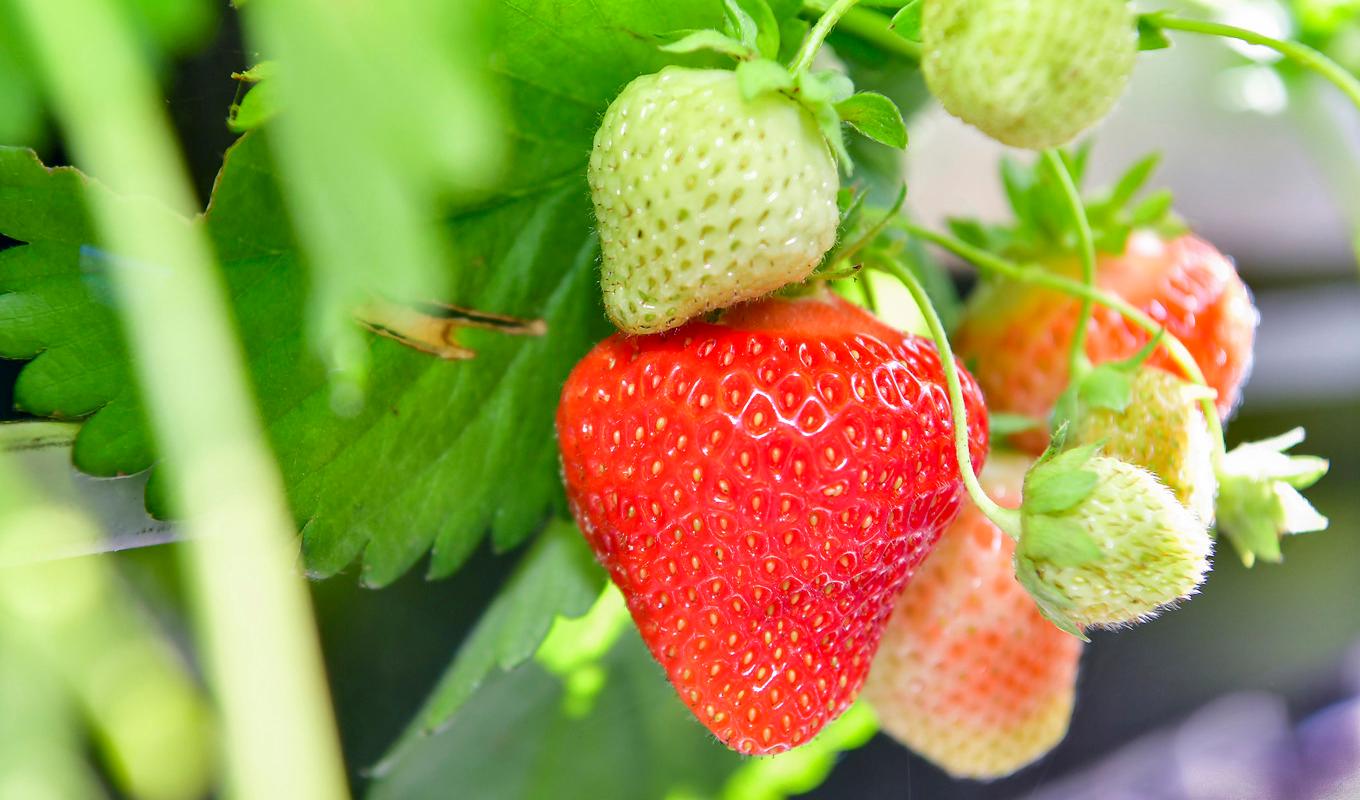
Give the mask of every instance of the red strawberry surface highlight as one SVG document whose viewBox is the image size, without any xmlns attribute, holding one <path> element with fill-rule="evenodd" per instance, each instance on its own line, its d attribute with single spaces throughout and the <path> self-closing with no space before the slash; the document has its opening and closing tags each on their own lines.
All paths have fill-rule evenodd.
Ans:
<svg viewBox="0 0 1360 800">
<path fill-rule="evenodd" d="M 840 298 L 824 295 L 795 301 L 772 300 L 737 308 L 720 324 L 694 322 L 665 334 L 643 337 L 616 335 L 599 344 L 573 371 L 564 388 L 557 421 L 568 498 L 585 537 L 624 595 L 646 644 L 694 715 L 730 747 L 744 753 L 773 754 L 804 743 L 851 704 L 865 677 L 893 601 L 959 509 L 963 492 L 954 455 L 950 409 L 938 353 L 926 339 L 897 332 Z M 972 458 L 980 466 L 987 451 L 986 414 L 977 385 L 964 374 Z"/>
<path fill-rule="evenodd" d="M 902 594 L 890 620 L 864 694 L 873 704 L 883 730 L 954 776 L 988 780 L 1010 774 L 1048 752 L 1065 735 L 1072 711 L 1082 642 L 1048 622 L 1013 574 L 1014 542 L 968 502 L 956 522 L 946 529 L 938 546 Z M 1031 460 L 1012 454 L 997 454 L 980 477 L 988 493 L 1003 506 L 1019 507 L 1021 483 Z"/>
<path fill-rule="evenodd" d="M 1131 235 L 1123 255 L 1099 258 L 1096 283 L 1146 312 L 1186 345 L 1216 395 L 1219 413 L 1226 417 L 1236 404 L 1249 369 L 1258 316 L 1248 291 L 1230 261 L 1206 241 L 1189 234 L 1166 241 L 1148 230 Z M 1045 419 L 1068 382 L 1067 353 L 1078 315 L 1079 301 L 1048 289 L 999 282 L 984 287 L 971 303 L 954 341 L 961 358 L 973 369 L 992 409 Z M 1108 307 L 1097 305 L 1088 329 L 1087 355 L 1096 364 L 1127 358 L 1139 350 L 1151 337 Z M 1015 441 L 1036 454 L 1044 449 L 1046 436 L 1035 434 L 1017 437 Z M 1147 362 L 1186 378 L 1161 348 Z M 1074 262 L 1053 267 L 1076 278 L 1078 270 Z"/>
</svg>

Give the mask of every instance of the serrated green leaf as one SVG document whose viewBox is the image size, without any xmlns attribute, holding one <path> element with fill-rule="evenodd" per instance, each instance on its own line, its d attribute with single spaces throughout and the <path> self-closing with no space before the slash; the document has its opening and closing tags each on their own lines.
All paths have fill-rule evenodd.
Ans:
<svg viewBox="0 0 1360 800">
<path fill-rule="evenodd" d="M 754 58 L 757 54 L 754 48 L 723 33 L 712 30 L 699 30 L 685 33 L 675 40 L 659 46 L 660 51 L 671 53 L 682 54 L 708 50 L 744 60 Z"/>
<path fill-rule="evenodd" d="M 907 131 L 900 111 L 890 99 L 883 95 L 872 92 L 860 92 L 836 104 L 836 109 L 842 120 L 870 139 L 903 150 L 907 145 Z"/>
<path fill-rule="evenodd" d="M 203 224 L 217 249 L 264 421 L 303 537 L 303 560 L 313 575 L 332 575 L 363 555 L 362 580 L 384 586 L 432 550 L 430 574 L 449 575 L 492 528 L 497 546 L 510 547 L 532 534 L 560 496 L 551 419 L 562 380 L 578 358 L 611 328 L 600 313 L 593 224 L 584 174 L 592 138 L 603 109 L 632 78 L 674 62 L 650 43 L 660 31 L 712 27 L 720 21 L 718 4 L 700 0 L 655 4 L 632 0 L 604 0 L 590 5 L 535 2 L 490 4 L 496 83 L 504 91 L 508 158 L 515 167 L 492 193 L 453 208 L 445 232 L 458 247 L 446 264 L 448 292 L 441 298 L 466 308 L 546 321 L 547 336 L 523 338 L 474 329 L 458 336 L 478 356 L 464 362 L 443 362 L 386 339 L 358 334 L 373 364 L 365 405 L 349 417 L 332 412 L 329 377 L 305 339 L 308 284 L 268 144 L 271 130 L 247 134 L 229 152 Z M 43 414 L 87 415 L 74 452 L 78 467 L 106 475 L 141 471 L 156 461 L 145 427 L 101 261 L 80 200 L 87 181 L 71 170 L 48 172 L 27 151 L 0 151 L 0 231 L 30 245 L 5 251 L 0 264 L 0 302 L 27 304 L 30 314 L 0 317 L 0 343 L 41 355 L 21 373 L 18 402 Z M 161 479 L 153 472 L 147 500 L 158 513 Z"/>
<path fill-rule="evenodd" d="M 573 524 L 555 521 L 522 559 L 515 573 L 462 643 L 453 660 L 407 730 L 383 761 L 397 760 L 419 741 L 445 727 L 493 671 L 513 669 L 531 658 L 547 636 L 556 618 L 577 617 L 587 612 L 605 581 L 603 571 L 592 562 L 591 553 Z"/>
<path fill-rule="evenodd" d="M 562 681 L 532 662 L 491 678 L 444 731 L 424 739 L 385 766 L 367 795 L 371 800 L 401 800 L 448 796 L 510 800 L 598 800 L 605 798 L 715 797 L 728 777 L 744 760 L 718 743 L 702 726 L 695 722 L 631 627 L 600 665 L 605 678 L 590 708 L 582 715 L 568 704 L 567 690 Z"/>
<path fill-rule="evenodd" d="M 735 70 L 739 87 L 742 94 L 748 100 L 766 92 L 786 90 L 793 87 L 794 81 L 788 70 L 776 62 L 765 59 L 742 62 Z"/>
<path fill-rule="evenodd" d="M 1097 562 L 1104 557 L 1103 551 L 1090 534 L 1075 520 L 1038 514 L 1026 514 L 1023 518 L 1023 532 L 1019 546 L 1027 558 L 1036 561 L 1042 561 L 1062 567 L 1074 567 Z"/>
<path fill-rule="evenodd" d="M 906 40 L 918 43 L 922 41 L 922 10 L 924 6 L 923 0 L 910 0 L 895 13 L 891 20 L 890 27 Z"/>
<path fill-rule="evenodd" d="M 1137 20 L 1138 50 L 1143 51 L 1154 51 L 1168 48 L 1172 46 L 1172 42 L 1158 21 L 1158 14 L 1141 14 Z"/>
</svg>

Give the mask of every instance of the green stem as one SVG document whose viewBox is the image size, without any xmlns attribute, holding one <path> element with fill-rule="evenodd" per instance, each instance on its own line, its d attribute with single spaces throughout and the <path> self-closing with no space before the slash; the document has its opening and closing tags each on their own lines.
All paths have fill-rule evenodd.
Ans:
<svg viewBox="0 0 1360 800">
<path fill-rule="evenodd" d="M 890 27 L 891 19 L 881 13 L 862 7 L 851 9 L 839 22 L 839 29 L 895 55 L 914 62 L 919 61 L 921 57 L 921 45 L 903 38 Z M 830 4 L 824 0 L 808 0 L 802 5 L 805 12 L 814 15 L 823 13 Z M 865 5 L 874 5 L 873 1 L 869 0 Z"/>
<path fill-rule="evenodd" d="M 1055 175 L 1062 190 L 1078 235 L 1078 251 L 1082 272 L 1082 283 L 1088 287 L 1096 288 L 1096 258 L 1092 230 L 1080 194 L 1060 152 L 1050 149 L 1043 152 L 1042 159 Z M 1069 380 L 1077 381 L 1092 368 L 1086 353 L 1087 330 L 1093 311 L 1093 300 L 1089 297 L 1083 297 L 1070 345 L 1069 358 Z"/>
<path fill-rule="evenodd" d="M 923 286 L 911 271 L 895 260 L 883 258 L 880 262 L 881 267 L 895 276 L 906 287 L 921 310 L 939 352 L 948 390 L 952 412 L 954 441 L 958 466 L 965 488 L 973 502 L 983 514 L 1011 537 L 1018 540 L 1021 532 L 1020 514 L 1018 510 L 1004 508 L 990 498 L 977 480 L 969 451 L 969 430 L 966 407 L 956 361 L 944 327 Z"/>
<path fill-rule="evenodd" d="M 822 14 L 808 33 L 789 67 L 790 72 L 795 74 L 807 70 L 811 65 L 826 37 L 840 20 L 859 0 L 835 0 Z"/>
<path fill-rule="evenodd" d="M 898 222 L 899 228 L 912 235 L 935 244 L 969 262 L 985 272 L 1018 282 L 1036 285 L 1093 302 L 1112 309 L 1152 336 L 1161 336 L 1161 347 L 1193 383 L 1207 386 L 1202 370 L 1183 343 L 1147 314 L 1116 295 L 1054 273 L 1039 266 L 1022 266 L 982 249 L 904 220 Z M 1226 449 L 1222 424 L 1212 399 L 1202 401 L 1205 418 L 1215 441 L 1215 461 L 1220 460 Z"/>
<path fill-rule="evenodd" d="M 1356 107 L 1360 109 L 1360 80 L 1322 53 L 1302 43 L 1275 39 L 1249 30 L 1219 23 L 1181 18 L 1158 13 L 1152 19 L 1160 28 L 1236 39 L 1249 44 L 1267 47 L 1279 53 L 1287 58 L 1327 79 L 1345 93 Z"/>
<path fill-rule="evenodd" d="M 104 245 L 119 256 L 110 272 L 159 455 L 163 460 L 173 512 L 183 519 L 189 541 L 181 550 L 205 667 L 219 703 L 228 777 L 223 797 L 333 800 L 347 796 L 348 790 L 306 584 L 297 567 L 296 530 L 283 493 L 281 479 L 264 438 L 210 243 L 202 223 L 191 222 L 197 207 L 163 103 L 118 2 L 111 0 L 18 0 L 17 5 L 72 154 L 123 195 L 90 183 L 85 198 Z"/>
</svg>

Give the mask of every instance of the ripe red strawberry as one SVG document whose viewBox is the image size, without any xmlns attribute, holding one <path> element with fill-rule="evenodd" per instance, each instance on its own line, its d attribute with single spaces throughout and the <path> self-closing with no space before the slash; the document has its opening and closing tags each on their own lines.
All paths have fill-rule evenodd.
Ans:
<svg viewBox="0 0 1360 800">
<path fill-rule="evenodd" d="M 1046 619 L 1013 574 L 1014 542 L 968 502 L 958 518 L 943 534 L 939 544 L 903 592 L 890 619 L 864 692 L 886 733 L 956 777 L 991 779 L 1008 775 L 1045 754 L 1065 736 L 1072 711 L 1081 640 L 1061 631 Z M 980 477 L 988 493 L 1005 507 L 1019 507 L 1021 485 L 1031 459 L 1012 454 L 995 454 Z"/>
<path fill-rule="evenodd" d="M 587 540 L 624 595 L 643 638 L 686 704 L 725 744 L 743 753 L 776 753 L 804 743 L 851 704 L 863 681 L 893 600 L 959 509 L 962 491 L 954 455 L 950 409 L 937 350 L 928 340 L 895 331 L 846 301 L 827 294 L 795 301 L 769 300 L 731 310 L 719 325 L 697 321 L 660 336 L 608 338 L 580 362 L 565 384 L 557 420 L 568 499 Z M 986 412 L 975 383 L 965 374 L 972 457 L 980 464 L 986 454 Z"/>
<path fill-rule="evenodd" d="M 1258 316 L 1247 290 L 1231 262 L 1205 241 L 1189 234 L 1167 240 L 1148 230 L 1131 234 L 1122 256 L 1101 255 L 1098 265 L 1097 284 L 1145 311 L 1185 344 L 1217 395 L 1217 408 L 1225 417 L 1236 403 L 1249 367 Z M 954 341 L 959 354 L 973 370 L 993 412 L 1009 412 L 1045 419 L 1068 382 L 1067 352 L 1078 311 L 1078 300 L 1051 290 L 1001 281 L 985 285 L 972 299 Z M 1148 341 L 1149 335 L 1106 307 L 1097 306 L 1088 331 L 1087 353 L 1094 364 L 1130 357 Z M 1041 453 L 1046 441 L 1042 433 L 1015 438 L 1027 449 Z M 1180 374 L 1160 348 L 1147 363 Z M 1079 270 L 1074 259 L 1051 265 L 1053 269 L 1076 278 Z"/>
</svg>

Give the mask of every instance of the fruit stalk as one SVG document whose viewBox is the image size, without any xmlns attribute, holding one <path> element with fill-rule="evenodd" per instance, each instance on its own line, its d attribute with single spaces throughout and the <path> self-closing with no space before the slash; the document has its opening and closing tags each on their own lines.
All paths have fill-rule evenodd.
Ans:
<svg viewBox="0 0 1360 800">
<path fill-rule="evenodd" d="M 1297 64 L 1318 74 L 1337 86 L 1360 109 L 1360 80 L 1338 64 L 1317 50 L 1299 42 L 1280 40 L 1249 30 L 1220 23 L 1180 18 L 1159 14 L 1153 19 L 1156 25 L 1164 29 L 1196 33 L 1234 39 L 1250 44 L 1266 47 L 1279 53 Z"/>
<path fill-rule="evenodd" d="M 921 283 L 910 270 L 898 262 L 884 259 L 880 266 L 896 277 L 907 289 L 922 312 L 939 354 L 949 395 L 953 421 L 953 436 L 960 475 L 969 496 L 978 509 L 1011 538 L 1018 541 L 1021 533 L 1020 513 L 1016 510 L 1006 508 L 993 501 L 977 480 L 969 449 L 968 419 L 956 361 L 943 324 Z"/>
<path fill-rule="evenodd" d="M 859 0 L 835 0 L 824 12 L 811 29 L 799 49 L 789 67 L 791 73 L 796 74 L 809 68 L 826 37 L 845 14 L 856 4 Z"/>
<path fill-rule="evenodd" d="M 1082 272 L 1082 283 L 1089 288 L 1095 289 L 1096 259 L 1091 226 L 1078 190 L 1060 152 L 1054 149 L 1043 151 L 1042 159 L 1057 178 L 1062 189 L 1078 235 L 1078 250 Z M 1076 382 L 1093 367 L 1086 353 L 1087 332 L 1094 307 L 1092 297 L 1081 297 L 1081 304 L 1070 347 L 1069 364 L 1069 379 Z"/>
<path fill-rule="evenodd" d="M 917 63 L 921 56 L 921 44 L 908 40 L 890 28 L 890 20 L 885 15 L 864 6 L 882 5 L 881 0 L 861 0 L 861 7 L 850 9 L 837 24 L 840 29 L 898 56 Z M 831 4 L 825 0 L 809 0 L 803 4 L 804 16 L 821 15 Z M 895 10 L 901 6 L 900 2 L 882 6 Z"/>
<path fill-rule="evenodd" d="M 983 271 L 1016 281 L 1034 284 L 1083 299 L 1088 298 L 1115 311 L 1151 335 L 1161 337 L 1160 345 L 1194 384 L 1208 386 L 1201 369 L 1183 343 L 1147 314 L 1115 295 L 1056 274 L 1037 266 L 1023 266 L 949 236 L 914 224 L 899 218 L 898 225 L 901 230 L 937 245 L 967 261 Z M 1211 398 L 1202 401 L 1206 419 L 1213 437 L 1215 466 L 1219 465 L 1226 449 L 1222 423 Z"/>
</svg>

